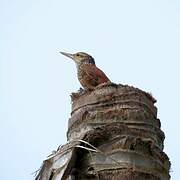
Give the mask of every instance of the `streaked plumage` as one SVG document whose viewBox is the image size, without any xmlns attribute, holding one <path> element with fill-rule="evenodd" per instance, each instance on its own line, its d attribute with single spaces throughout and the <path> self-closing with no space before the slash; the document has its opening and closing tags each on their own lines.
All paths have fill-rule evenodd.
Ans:
<svg viewBox="0 0 180 180">
<path fill-rule="evenodd" d="M 61 52 L 64 55 L 74 60 L 76 64 L 77 70 L 77 72 L 78 78 L 82 86 L 86 89 L 93 89 L 100 84 L 110 81 L 108 77 L 106 76 L 104 72 L 97 67 L 96 67 L 95 63 L 94 58 L 86 53 L 81 52 L 75 53 L 77 54 L 72 54 Z"/>
</svg>

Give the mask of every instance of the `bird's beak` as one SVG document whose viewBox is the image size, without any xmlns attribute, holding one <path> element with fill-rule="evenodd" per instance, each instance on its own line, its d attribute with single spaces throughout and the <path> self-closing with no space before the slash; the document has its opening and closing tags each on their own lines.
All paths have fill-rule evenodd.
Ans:
<svg viewBox="0 0 180 180">
<path fill-rule="evenodd" d="M 70 58 L 74 60 L 74 58 L 73 54 L 68 53 L 64 52 L 60 52 L 61 54 Z"/>
</svg>

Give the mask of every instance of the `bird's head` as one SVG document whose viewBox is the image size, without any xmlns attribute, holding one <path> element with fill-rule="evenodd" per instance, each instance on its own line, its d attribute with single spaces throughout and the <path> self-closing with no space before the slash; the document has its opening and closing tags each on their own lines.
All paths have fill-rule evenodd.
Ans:
<svg viewBox="0 0 180 180">
<path fill-rule="evenodd" d="M 74 62 L 78 65 L 83 63 L 87 63 L 94 64 L 95 66 L 95 62 L 93 57 L 88 54 L 83 52 L 79 52 L 74 54 L 72 54 L 64 52 L 59 52 L 62 54 L 72 59 L 73 61 L 74 59 Z"/>
</svg>

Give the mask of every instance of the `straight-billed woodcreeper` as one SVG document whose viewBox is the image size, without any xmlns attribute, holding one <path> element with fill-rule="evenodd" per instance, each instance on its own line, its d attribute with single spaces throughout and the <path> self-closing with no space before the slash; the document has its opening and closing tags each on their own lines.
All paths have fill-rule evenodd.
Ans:
<svg viewBox="0 0 180 180">
<path fill-rule="evenodd" d="M 88 54 L 83 52 L 80 52 L 73 54 L 63 52 L 59 52 L 62 54 L 72 59 L 76 63 L 77 71 L 78 78 L 82 86 L 87 90 L 91 90 L 95 88 L 97 86 L 103 83 L 110 82 L 109 78 L 107 77 L 103 71 L 102 71 L 97 67 L 96 67 L 94 58 Z"/>
</svg>

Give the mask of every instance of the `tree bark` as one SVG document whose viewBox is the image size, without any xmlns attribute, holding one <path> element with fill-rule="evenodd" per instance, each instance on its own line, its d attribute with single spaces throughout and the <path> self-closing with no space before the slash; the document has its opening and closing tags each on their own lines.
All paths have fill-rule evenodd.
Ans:
<svg viewBox="0 0 180 180">
<path fill-rule="evenodd" d="M 157 108 L 153 105 L 156 101 L 151 95 L 143 91 L 133 87 L 110 83 L 99 86 L 93 91 L 80 91 L 82 92 L 72 94 L 72 110 L 71 117 L 69 120 L 67 137 L 68 139 L 68 143 L 60 148 L 54 155 L 53 157 L 45 161 L 46 163 L 51 161 L 51 162 L 48 168 L 42 168 L 38 176 L 39 180 L 58 180 L 58 178 L 64 180 L 70 179 L 85 180 L 158 180 L 169 180 L 170 178 L 169 172 L 170 164 L 168 157 L 163 151 L 164 145 L 163 145 L 165 136 L 160 127 L 161 126 L 160 121 L 157 117 Z M 47 171 L 51 172 L 47 176 Z"/>
</svg>

